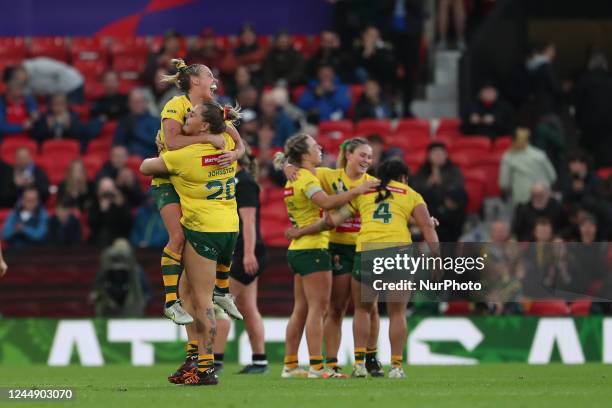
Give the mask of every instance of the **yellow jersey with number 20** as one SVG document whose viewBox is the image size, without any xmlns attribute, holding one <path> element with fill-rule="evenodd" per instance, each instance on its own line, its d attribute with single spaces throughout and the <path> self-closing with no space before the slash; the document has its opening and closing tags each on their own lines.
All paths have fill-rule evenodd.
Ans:
<svg viewBox="0 0 612 408">
<path fill-rule="evenodd" d="M 163 119 L 172 119 L 183 125 L 185 123 L 187 115 L 193 108 L 192 103 L 186 95 L 180 95 L 172 98 L 166 103 L 161 113 L 160 137 L 164 145 L 164 149 L 160 152 L 163 153 L 167 151 L 165 139 L 165 135 L 163 125 Z M 154 177 L 151 184 L 154 186 L 170 183 L 169 179 L 165 177 Z"/>
<path fill-rule="evenodd" d="M 235 197 L 235 187 L 236 161 L 226 168 L 218 165 L 218 158 L 223 152 L 208 144 L 194 144 L 175 151 L 166 151 L 161 155 L 170 174 L 170 181 L 174 186 L 180 198 L 182 211 L 181 223 L 188 229 L 199 232 L 237 232 L 239 228 L 239 222 Z M 235 147 L 234 141 L 228 133 L 223 133 L 226 147 L 231 150 Z"/>
<path fill-rule="evenodd" d="M 387 186 L 387 190 L 392 193 L 388 198 L 378 203 L 375 202 L 379 192 L 370 192 L 363 194 L 352 200 L 348 207 L 352 213 L 359 212 L 361 217 L 361 229 L 357 236 L 356 251 L 361 252 L 367 243 L 365 250 L 385 248 L 385 243 L 394 244 L 400 243 L 405 244 L 412 242 L 411 234 L 408 227 L 410 217 L 415 207 L 420 204 L 425 204 L 422 196 L 407 185 L 396 181 L 391 181 Z"/>
<path fill-rule="evenodd" d="M 296 181 L 288 181 L 285 186 L 284 194 L 284 198 L 287 208 L 289 217 L 294 227 L 301 228 L 316 222 L 321 218 L 321 209 L 311 199 L 313 195 L 323 190 L 319 179 L 308 170 L 301 168 L 300 167 Z M 316 249 L 328 248 L 329 238 L 329 231 L 324 231 L 319 233 L 310 235 L 306 235 L 292 241 L 288 249 L 291 250 Z"/>
</svg>

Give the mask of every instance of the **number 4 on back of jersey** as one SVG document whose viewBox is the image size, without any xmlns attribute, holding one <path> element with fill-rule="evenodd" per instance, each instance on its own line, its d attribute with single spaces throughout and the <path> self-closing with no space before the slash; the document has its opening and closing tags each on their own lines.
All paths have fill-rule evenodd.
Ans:
<svg viewBox="0 0 612 408">
<path fill-rule="evenodd" d="M 383 220 L 381 221 L 385 224 L 391 223 L 390 222 L 392 215 L 390 211 L 390 207 L 388 202 L 382 202 L 380 203 L 379 203 L 373 214 L 373 219 L 378 220 Z"/>
</svg>

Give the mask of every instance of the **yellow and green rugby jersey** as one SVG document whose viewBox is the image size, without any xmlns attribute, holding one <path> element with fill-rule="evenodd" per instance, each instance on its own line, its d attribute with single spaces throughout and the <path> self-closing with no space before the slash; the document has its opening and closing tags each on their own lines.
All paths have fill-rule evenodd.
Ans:
<svg viewBox="0 0 612 408">
<path fill-rule="evenodd" d="M 306 169 L 300 168 L 298 171 L 298 176 L 296 181 L 288 181 L 285 186 L 284 197 L 290 219 L 294 227 L 301 228 L 318 221 L 321 217 L 322 211 L 310 198 L 315 194 L 324 190 L 318 178 Z M 292 241 L 288 250 L 316 249 L 327 248 L 329 240 L 329 231 L 324 231 L 319 233 L 310 235 L 306 235 Z"/>
<path fill-rule="evenodd" d="M 199 232 L 237 232 L 239 228 L 239 222 L 235 197 L 235 185 L 236 161 L 226 168 L 218 165 L 218 158 L 224 152 L 216 149 L 211 144 L 194 144 L 175 151 L 166 151 L 161 155 L 170 174 L 170 180 L 180 197 L 182 212 L 181 224 L 188 229 Z M 234 142 L 229 134 L 224 133 L 225 143 L 229 149 L 234 149 Z"/>
<path fill-rule="evenodd" d="M 416 206 L 425 203 L 421 195 L 405 184 L 393 180 L 386 186 L 391 195 L 383 201 L 376 203 L 378 192 L 368 192 L 353 199 L 348 207 L 353 214 L 359 213 L 361 217 L 361 229 L 358 234 L 356 245 L 356 251 L 360 253 L 365 243 L 374 243 L 378 244 L 389 243 L 411 243 L 412 240 L 408 225 L 410 216 Z"/>
<path fill-rule="evenodd" d="M 182 125 L 185 123 L 187 115 L 193 108 L 192 103 L 186 95 L 181 95 L 179 96 L 175 96 L 166 103 L 161 114 L 160 137 L 164 145 L 164 147 L 161 153 L 167 152 L 163 122 L 164 119 L 172 119 L 178 122 Z M 155 186 L 162 184 L 170 183 L 169 179 L 165 177 L 154 177 L 151 184 Z"/>
<path fill-rule="evenodd" d="M 365 181 L 375 179 L 371 175 L 365 174 L 357 180 L 353 180 L 349 178 L 344 169 L 334 169 L 322 167 L 316 169 L 316 176 L 319 179 L 324 190 L 328 195 L 339 194 L 361 185 Z M 331 231 L 330 236 L 330 242 L 335 243 L 349 245 L 355 245 L 361 225 L 361 221 L 360 214 L 357 212 L 338 227 Z"/>
</svg>

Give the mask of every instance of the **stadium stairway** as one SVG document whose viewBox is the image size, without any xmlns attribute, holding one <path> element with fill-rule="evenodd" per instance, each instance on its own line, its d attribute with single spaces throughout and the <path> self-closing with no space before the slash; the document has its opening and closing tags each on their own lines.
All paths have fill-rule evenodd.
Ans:
<svg viewBox="0 0 612 408">
<path fill-rule="evenodd" d="M 426 85 L 425 94 L 425 99 L 412 101 L 412 112 L 417 117 L 425 118 L 448 117 L 456 117 L 458 114 L 458 72 L 459 62 L 461 55 L 459 51 L 434 51 L 434 61 L 433 82 Z"/>
</svg>

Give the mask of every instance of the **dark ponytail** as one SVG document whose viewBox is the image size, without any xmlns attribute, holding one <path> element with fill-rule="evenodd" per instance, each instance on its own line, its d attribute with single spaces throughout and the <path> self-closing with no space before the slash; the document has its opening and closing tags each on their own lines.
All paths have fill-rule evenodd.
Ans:
<svg viewBox="0 0 612 408">
<path fill-rule="evenodd" d="M 219 134 L 225 132 L 227 127 L 226 125 L 226 121 L 230 121 L 233 123 L 237 122 L 241 116 L 239 106 L 234 107 L 227 105 L 222 106 L 214 102 L 208 102 L 202 104 L 204 108 L 201 113 L 203 121 L 209 124 L 210 128 L 209 129 L 210 133 L 215 134 Z"/>
<path fill-rule="evenodd" d="M 375 203 L 378 203 L 385 200 L 391 196 L 391 192 L 386 188 L 391 181 L 400 181 L 402 177 L 409 177 L 409 170 L 405 163 L 399 159 L 395 158 L 390 159 L 386 160 L 379 164 L 376 175 L 381 182 L 377 188 L 378 194 Z"/>
</svg>

